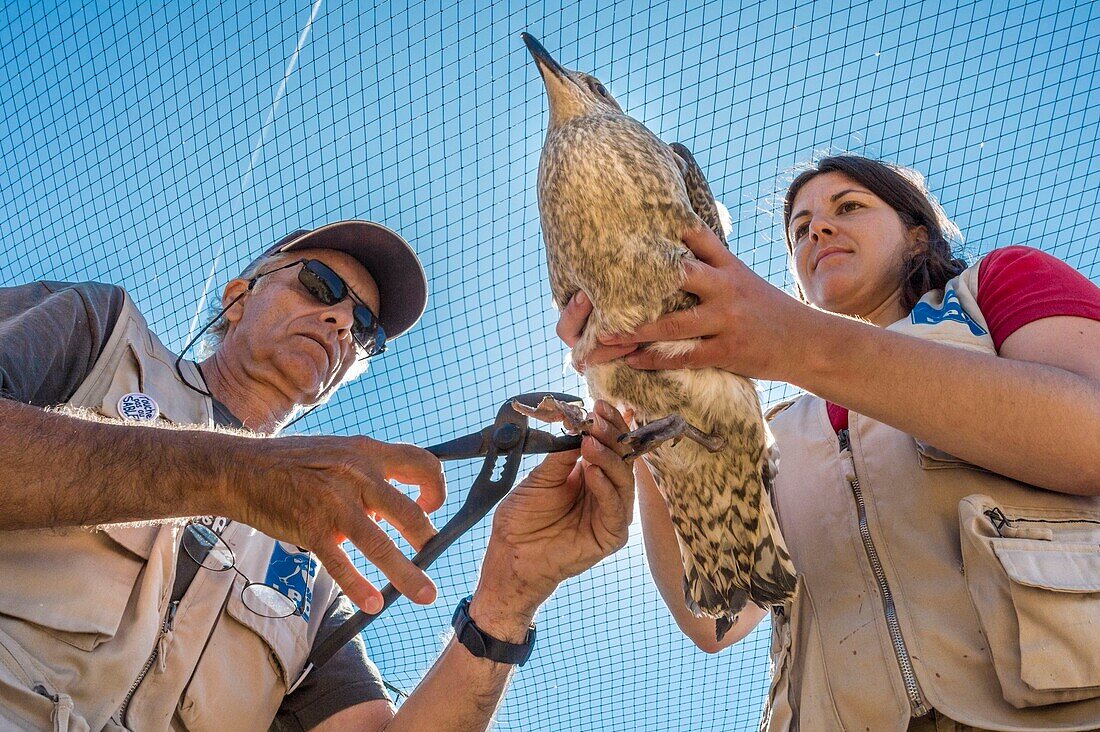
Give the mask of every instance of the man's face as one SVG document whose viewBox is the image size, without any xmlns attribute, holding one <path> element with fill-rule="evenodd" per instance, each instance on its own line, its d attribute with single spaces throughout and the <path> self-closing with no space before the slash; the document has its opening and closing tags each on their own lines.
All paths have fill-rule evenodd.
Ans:
<svg viewBox="0 0 1100 732">
<path fill-rule="evenodd" d="M 359 356 L 351 331 L 355 301 L 351 295 L 334 305 L 326 305 L 313 296 L 298 279 L 301 264 L 259 278 L 254 287 L 226 315 L 229 325 L 222 347 L 241 371 L 242 380 L 274 389 L 297 404 L 306 406 L 322 401 L 340 384 Z M 379 309 L 379 295 L 376 283 L 364 267 L 346 253 L 325 249 L 305 249 L 288 253 L 283 258 L 262 268 L 261 274 L 298 259 L 316 259 L 329 266 L 375 314 Z M 247 281 L 235 280 L 227 287 L 223 302 L 227 303 L 241 291 L 247 290 Z"/>
</svg>

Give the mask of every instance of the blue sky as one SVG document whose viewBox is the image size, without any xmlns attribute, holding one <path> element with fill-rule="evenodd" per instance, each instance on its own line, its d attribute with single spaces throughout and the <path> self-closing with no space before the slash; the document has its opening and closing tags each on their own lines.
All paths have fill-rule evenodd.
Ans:
<svg viewBox="0 0 1100 732">
<path fill-rule="evenodd" d="M 1097 59 L 1100 55 L 1100 8 L 1093 2 L 908 3 L 856 2 L 472 4 L 279 2 L 258 3 L 13 3 L 0 10 L 0 158 L 0 286 L 38 278 L 111 281 L 127 287 L 168 345 L 181 348 L 203 300 L 263 248 L 290 230 L 355 216 L 376 219 L 404 233 L 423 258 L 431 283 L 430 308 L 419 325 L 331 404 L 297 425 L 304 432 L 354 434 L 431 444 L 480 427 L 511 394 L 544 389 L 581 391 L 579 377 L 562 369 L 566 351 L 555 338 L 538 225 L 535 178 L 547 111 L 542 86 L 518 33 L 530 31 L 565 65 L 597 74 L 630 113 L 667 140 L 687 143 L 735 218 L 733 251 L 779 287 L 789 284 L 771 204 L 789 167 L 823 150 L 850 150 L 918 167 L 962 230 L 971 256 L 1008 244 L 1030 244 L 1056 254 L 1100 282 Z M 705 657 L 678 636 L 648 580 L 638 536 L 621 553 L 561 589 L 541 614 L 537 654 L 521 672 L 501 714 L 499 729 L 754 729 L 766 687 L 766 627 L 720 657 Z M 473 588 L 486 533 L 483 527 L 455 546 L 434 571 L 441 600 L 429 610 L 400 604 L 369 630 L 368 645 L 389 680 L 409 690 L 430 664 L 455 603 Z M 442 516 L 457 509 L 477 466 L 447 466 L 452 496 Z M 782 385 L 760 385 L 768 403 L 788 392 Z"/>
</svg>

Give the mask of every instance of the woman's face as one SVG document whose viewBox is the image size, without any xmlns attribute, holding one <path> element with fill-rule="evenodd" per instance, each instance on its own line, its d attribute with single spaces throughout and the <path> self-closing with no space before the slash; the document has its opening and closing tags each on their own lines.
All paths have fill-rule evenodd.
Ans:
<svg viewBox="0 0 1100 732">
<path fill-rule="evenodd" d="M 866 188 L 837 171 L 816 175 L 800 189 L 793 202 L 788 234 L 792 247 L 792 268 L 803 294 L 810 303 L 829 311 L 863 318 L 879 325 L 887 325 L 905 315 L 900 303 L 902 269 L 905 255 L 919 245 L 921 229 L 908 230 L 897 212 Z"/>
</svg>

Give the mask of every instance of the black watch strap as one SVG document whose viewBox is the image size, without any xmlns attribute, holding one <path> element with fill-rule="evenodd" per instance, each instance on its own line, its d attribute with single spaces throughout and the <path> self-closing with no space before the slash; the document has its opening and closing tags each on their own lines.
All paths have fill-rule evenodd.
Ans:
<svg viewBox="0 0 1100 732">
<path fill-rule="evenodd" d="M 524 643 L 520 644 L 511 643 L 494 638 L 478 628 L 470 616 L 468 610 L 472 597 L 468 596 L 459 603 L 452 619 L 456 639 L 469 650 L 472 655 L 498 662 L 522 666 L 526 663 L 532 652 L 536 634 L 534 625 L 530 626 Z"/>
</svg>

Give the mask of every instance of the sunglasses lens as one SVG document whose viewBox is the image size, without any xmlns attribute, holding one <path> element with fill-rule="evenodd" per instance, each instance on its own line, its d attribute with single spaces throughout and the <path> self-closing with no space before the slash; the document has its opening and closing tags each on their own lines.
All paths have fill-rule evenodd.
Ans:
<svg viewBox="0 0 1100 732">
<path fill-rule="evenodd" d="M 357 304 L 354 309 L 354 317 L 355 323 L 353 334 L 360 347 L 366 351 L 368 356 L 376 355 L 385 350 L 385 332 L 370 309 L 363 305 Z"/>
<path fill-rule="evenodd" d="M 326 305 L 331 305 L 341 302 L 350 293 L 343 279 L 330 268 L 317 260 L 307 260 L 299 273 L 298 278 L 303 285 L 317 300 Z M 385 333 L 373 312 L 360 302 L 356 302 L 353 312 L 354 322 L 352 334 L 361 348 L 366 351 L 367 356 L 377 355 L 385 350 Z"/>
<path fill-rule="evenodd" d="M 347 294 L 346 284 L 337 274 L 324 264 L 316 260 L 309 260 L 301 269 L 298 276 L 299 280 L 313 296 L 325 305 L 333 305 L 343 300 Z"/>
</svg>

